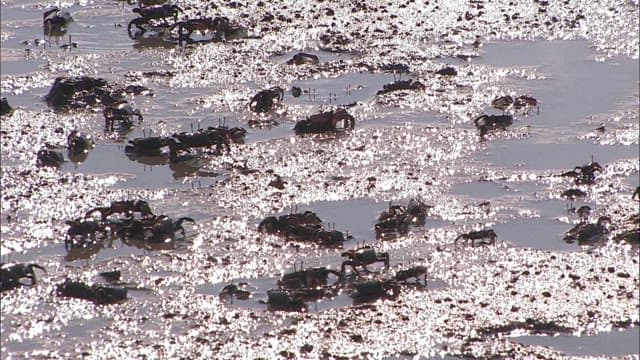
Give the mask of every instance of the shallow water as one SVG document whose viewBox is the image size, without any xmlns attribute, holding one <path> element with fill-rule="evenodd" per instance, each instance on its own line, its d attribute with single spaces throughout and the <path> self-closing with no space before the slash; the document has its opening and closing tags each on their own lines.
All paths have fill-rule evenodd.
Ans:
<svg viewBox="0 0 640 360">
<path fill-rule="evenodd" d="M 27 355 L 66 358 L 85 352 L 89 357 L 283 357 L 283 350 L 302 358 L 330 358 L 331 354 L 372 358 L 467 358 L 511 355 L 509 345 L 489 336 L 476 341 L 478 330 L 531 317 L 576 330 L 600 333 L 578 337 L 566 333 L 551 338 L 532 335 L 508 338 L 523 345 L 518 356 L 628 356 L 637 352 L 638 326 L 624 331 L 606 331 L 616 322 L 637 323 L 637 249 L 610 244 L 601 248 L 581 247 L 561 239 L 578 220 L 566 207 L 588 205 L 595 211 L 590 220 L 610 213 L 619 228 L 632 229 L 625 221 L 638 205 L 630 200 L 639 182 L 637 113 L 639 61 L 619 55 L 608 57 L 595 39 L 487 41 L 468 62 L 451 56 L 468 50 L 470 39 L 463 30 L 438 27 L 461 21 L 451 17 L 467 2 L 423 6 L 437 15 L 404 15 L 403 22 L 426 17 L 437 30 L 428 40 L 411 36 L 395 43 L 374 31 L 367 51 L 329 52 L 315 49 L 315 39 L 329 24 L 287 27 L 285 20 L 283 34 L 231 43 L 181 47 L 152 32 L 130 39 L 125 26 L 132 17 L 131 6 L 112 1 L 99 4 L 80 2 L 67 8 L 76 20 L 59 40 L 35 46 L 35 39 L 42 39 L 41 2 L 3 1 L 2 22 L 2 94 L 16 110 L 13 119 L 3 119 L 2 262 L 33 262 L 47 266 L 47 273 L 38 273 L 39 284 L 2 294 L 2 357 Z M 414 291 L 404 287 L 398 299 L 359 304 L 347 292 L 308 305 L 308 313 L 274 313 L 262 302 L 293 265 L 339 269 L 344 258 L 339 255 L 364 243 L 389 253 L 391 269 L 368 277 L 388 277 L 411 265 L 426 265 L 428 288 Z M 64 221 L 80 216 L 89 208 L 107 205 L 111 200 L 146 198 L 156 214 L 194 217 L 196 225 L 186 224 L 186 238 L 158 246 L 107 239 L 86 249 L 64 250 Z M 145 114 L 143 122 L 129 131 L 105 133 L 102 112 L 52 113 L 43 100 L 56 76 L 90 74 L 117 84 L 143 84 L 155 95 L 128 97 Z M 129 157 L 123 152 L 129 138 L 170 134 L 224 124 L 248 129 L 245 144 L 233 144 L 231 153 L 221 156 L 198 152 L 198 166 L 169 164 L 167 157 Z M 354 236 L 340 250 L 288 242 L 276 237 L 256 233 L 262 217 L 312 209 L 326 225 Z M 50 295 L 65 277 L 99 283 L 98 272 L 119 269 L 130 292 L 126 303 L 104 307 Z M 22 169 L 33 169 L 35 151 L 50 142 L 64 153 L 65 134 L 53 133 L 52 123 L 66 131 L 78 127 L 95 138 L 96 145 L 81 162 L 66 161 L 59 170 L 23 176 Z M 501 113 L 489 107 L 493 96 L 529 94 L 539 101 L 539 112 L 517 113 L 510 130 L 479 139 L 471 121 L 482 112 Z M 432 206 L 424 226 L 412 226 L 408 234 L 377 240 L 373 225 L 390 203 L 406 205 L 412 197 Z M 347 110 L 356 117 L 356 131 L 328 136 L 293 135 L 294 122 L 329 107 L 350 105 Z M 570 204 L 559 193 L 574 186 L 571 180 L 550 176 L 596 160 L 605 167 L 586 197 Z M 400 79 L 418 79 L 428 87 L 422 92 L 376 95 L 382 86 L 400 78 L 395 74 L 353 67 L 354 63 L 405 63 L 413 70 Z M 264 116 L 249 112 L 247 101 L 261 89 L 282 85 L 286 95 L 276 112 Z M 471 230 L 493 228 L 499 237 L 497 247 L 454 245 L 454 238 Z M 224 303 L 217 296 L 230 283 L 248 283 L 252 299 Z M 265 9 L 221 4 L 225 15 L 258 23 Z M 319 55 L 323 69 L 287 66 L 283 64 L 299 50 Z M 336 8 L 337 18 L 362 23 L 359 12 Z M 449 62 L 458 69 L 458 76 L 447 78 L 432 74 Z M 271 119 L 280 125 L 264 128 L 248 128 L 248 120 Z M 273 171 L 287 181 L 283 190 L 268 186 Z M 589 322 L 594 303 L 601 312 L 597 329 Z M 141 75 L 142 71 L 173 71 L 173 77 Z M 508 38 L 499 25 L 490 38 Z M 460 44 L 448 40 L 456 31 L 463 31 Z M 76 174 L 89 176 L 77 185 L 69 181 Z M 296 99 L 290 86 L 298 86 L 306 92 Z M 59 47 L 70 40 L 79 46 L 66 51 Z M 487 16 L 503 19 L 489 3 Z M 538 39 L 550 36 L 524 27 Z M 180 2 L 191 15 L 193 1 Z M 594 132 L 604 122 L 605 134 Z"/>
</svg>

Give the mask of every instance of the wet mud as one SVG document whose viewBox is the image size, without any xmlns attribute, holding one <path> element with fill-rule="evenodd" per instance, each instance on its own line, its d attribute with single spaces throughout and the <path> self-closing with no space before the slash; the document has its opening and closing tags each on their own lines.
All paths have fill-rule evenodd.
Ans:
<svg viewBox="0 0 640 360">
<path fill-rule="evenodd" d="M 587 2 L 421 1 L 218 2 L 178 1 L 180 25 L 151 20 L 127 27 L 138 15 L 128 1 L 58 3 L 74 19 L 62 31 L 45 33 L 42 15 L 53 3 L 8 0 L 1 3 L 1 93 L 12 109 L 1 115 L 0 152 L 2 159 L 0 228 L 3 271 L 1 303 L 1 358 L 446 358 L 508 358 L 637 357 L 639 264 L 637 187 L 640 183 L 638 103 L 638 3 L 630 1 Z M 44 99 L 59 76 L 104 78 L 109 90 L 141 85 L 150 90 L 122 97 L 143 116 L 142 122 L 119 120 L 113 130 L 105 127 L 105 103 L 69 110 L 51 109 Z M 321 134 L 295 134 L 295 124 L 321 112 L 343 109 L 356 120 L 352 131 L 339 121 Z M 261 233 L 258 225 L 268 216 L 279 216 L 314 211 L 321 224 Z M 216 146 L 187 148 L 175 140 L 180 133 L 201 134 L 212 129 L 245 128 L 243 141 L 213 135 Z M 284 290 L 283 275 L 324 266 L 330 270 L 327 281 L 302 277 L 313 285 Z M 135 155 L 125 150 L 134 138 L 165 138 L 158 151 Z M 205 33 L 180 34 L 190 18 L 219 18 Z M 68 152 L 67 137 L 75 129 L 92 140 L 87 152 Z M 253 112 L 248 103 L 262 90 L 282 88 L 261 104 L 262 112 Z M 342 246 L 322 246 L 318 232 L 340 231 Z M 63 160 L 58 166 L 43 166 L 43 150 L 59 151 Z M 146 200 L 152 213 L 119 205 L 122 200 Z M 407 217 L 412 201 L 427 205 L 423 216 Z M 359 249 L 356 266 L 343 266 L 349 249 Z M 300 51 L 308 54 L 306 64 L 287 64 Z M 523 95 L 538 100 L 520 107 L 513 101 Z M 61 292 L 67 280 L 87 285 Z M 497 99 L 509 96 L 512 106 L 501 108 Z M 87 230 L 72 221 L 84 218 L 93 228 Z M 407 269 L 416 270 L 415 280 L 403 281 Z M 390 222 L 380 225 L 392 210 L 400 212 Z"/>
</svg>

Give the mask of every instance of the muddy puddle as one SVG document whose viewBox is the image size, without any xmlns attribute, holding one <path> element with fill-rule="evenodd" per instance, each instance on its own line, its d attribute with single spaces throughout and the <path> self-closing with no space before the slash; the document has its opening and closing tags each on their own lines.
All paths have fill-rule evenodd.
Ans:
<svg viewBox="0 0 640 360">
<path fill-rule="evenodd" d="M 35 263 L 36 285 L 25 274 L 16 289 L 2 291 L 2 358 L 376 358 L 548 358 L 637 355 L 638 351 L 638 202 L 633 194 L 640 182 L 638 151 L 638 36 L 625 30 L 638 22 L 639 5 L 622 1 L 608 5 L 495 2 L 366 3 L 332 2 L 221 3 L 209 7 L 197 0 L 181 0 L 179 19 L 222 16 L 246 30 L 246 38 L 208 41 L 217 37 L 193 33 L 188 45 L 179 46 L 177 28 L 127 33 L 134 6 L 121 1 L 63 3 L 74 19 L 63 33 L 45 38 L 41 19 L 50 2 L 2 2 L 1 91 L 15 111 L 2 117 L 2 263 Z M 69 111 L 52 111 L 44 100 L 57 76 L 104 77 L 111 87 L 144 86 L 150 91 L 125 97 L 145 117 L 141 122 L 107 131 L 102 105 Z M 124 153 L 130 140 L 153 136 L 169 138 L 220 126 L 246 128 L 245 137 L 217 155 L 215 149 L 191 148 L 172 158 L 168 144 L 154 155 Z M 355 118 L 355 129 L 321 134 L 294 134 L 296 123 L 318 113 L 342 108 Z M 91 301 L 55 296 L 66 279 L 127 292 L 126 300 L 106 305 L 95 293 Z M 277 223 L 278 232 L 260 232 L 258 224 L 269 215 L 279 219 L 306 211 L 312 211 L 322 221 L 301 230 Z M 330 269 L 326 281 L 307 274 L 296 281 L 313 284 L 275 294 L 289 297 L 276 305 L 267 304 L 287 273 L 316 268 Z M 483 137 L 473 121 L 482 114 L 508 115 L 515 117 L 505 131 L 492 129 Z M 270 111 L 254 112 L 248 104 L 259 91 L 277 86 L 284 91 Z M 67 136 L 74 128 L 91 137 L 95 144 L 86 154 L 74 156 L 67 151 Z M 537 106 L 498 110 L 491 101 L 505 95 L 535 97 Z M 109 228 L 94 230 L 95 237 L 69 235 L 70 221 L 86 217 Z M 37 152 L 46 148 L 61 152 L 64 162 L 58 167 L 36 167 Z M 596 225 L 604 215 L 612 222 L 587 241 L 569 229 Z M 143 223 L 145 218 L 165 219 L 167 215 L 175 231 L 158 241 L 158 224 Z M 581 178 L 561 174 L 593 162 L 602 166 Z M 317 56 L 319 64 L 286 64 L 301 51 Z M 118 200 L 145 200 L 151 210 L 118 208 Z M 345 238 L 327 247 L 315 231 L 338 232 Z M 379 91 L 398 80 L 414 87 L 379 95 Z M 235 283 L 249 295 L 219 296 Z M 381 224 L 383 213 L 403 212 L 392 225 Z M 424 212 L 404 218 L 412 202 L 424 204 Z M 112 281 L 98 274 L 121 270 L 121 279 Z M 84 246 L 64 246 L 70 236 L 87 242 Z M 576 209 L 587 205 L 592 211 L 581 218 Z"/>
</svg>

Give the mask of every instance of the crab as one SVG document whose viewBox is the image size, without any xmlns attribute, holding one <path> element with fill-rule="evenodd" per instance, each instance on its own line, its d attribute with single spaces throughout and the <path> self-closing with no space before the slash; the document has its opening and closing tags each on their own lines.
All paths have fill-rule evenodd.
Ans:
<svg viewBox="0 0 640 360">
<path fill-rule="evenodd" d="M 577 240 L 580 245 L 592 244 L 602 240 L 605 235 L 609 232 L 609 226 L 612 220 L 607 216 L 600 216 L 596 223 L 591 223 L 581 222 L 565 233 L 564 240 L 569 243 L 572 243 Z"/>
<path fill-rule="evenodd" d="M 342 257 L 348 257 L 348 259 L 343 262 L 341 266 L 341 274 L 344 275 L 346 266 L 350 266 L 357 275 L 359 273 L 356 267 L 362 267 L 365 272 L 369 272 L 366 266 L 377 262 L 383 262 L 386 270 L 389 268 L 389 254 L 385 252 L 381 253 L 377 252 L 374 248 L 367 246 L 349 250 L 341 254 Z"/>
<path fill-rule="evenodd" d="M 54 8 L 48 10 L 43 13 L 43 22 L 44 32 L 46 35 L 50 35 L 59 36 L 63 35 L 66 31 L 65 27 L 71 22 L 74 22 L 71 16 L 68 11 L 63 11 L 57 7 L 52 7 Z"/>
<path fill-rule="evenodd" d="M 141 218 L 151 218 L 153 215 L 148 202 L 143 200 L 123 200 L 113 202 L 107 207 L 99 207 L 89 210 L 85 215 L 86 218 L 90 218 L 93 213 L 98 212 L 101 217 L 101 221 L 106 221 L 106 218 L 114 214 L 124 214 L 128 219 L 133 219 L 133 213 L 140 213 Z"/>
<path fill-rule="evenodd" d="M 248 300 L 252 296 L 251 292 L 243 289 L 239 286 L 234 284 L 229 284 L 224 287 L 219 294 L 219 298 L 224 301 L 228 300 L 232 300 L 235 298 L 241 300 Z"/>
<path fill-rule="evenodd" d="M 208 127 L 206 131 L 214 133 L 218 133 L 222 135 L 229 141 L 238 144 L 243 144 L 247 133 L 246 129 L 239 127 L 234 127 L 230 128 L 226 126 L 222 125 L 217 127 Z"/>
<path fill-rule="evenodd" d="M 34 269 L 36 268 L 46 272 L 45 268 L 36 264 L 6 264 L 2 263 L 0 266 L 0 285 L 1 291 L 11 290 L 24 285 L 32 286 L 36 284 L 37 278 Z M 29 284 L 25 284 L 22 280 L 24 280 L 28 278 Z"/>
<path fill-rule="evenodd" d="M 127 289 L 125 288 L 106 287 L 97 285 L 90 286 L 82 282 L 66 279 L 63 283 L 58 285 L 56 289 L 57 295 L 63 297 L 71 297 L 91 301 L 98 305 L 102 305 L 119 303 L 127 299 Z"/>
<path fill-rule="evenodd" d="M 320 133 L 333 131 L 350 130 L 354 128 L 355 124 L 355 120 L 345 109 L 338 109 L 312 115 L 305 120 L 298 121 L 294 127 L 295 134 L 316 133 Z"/>
<path fill-rule="evenodd" d="M 291 58 L 291 59 L 287 61 L 286 65 L 300 65 L 307 64 L 316 65 L 320 63 L 318 56 L 312 54 L 301 52 L 296 54 Z"/>
<path fill-rule="evenodd" d="M 505 95 L 497 98 L 492 101 L 491 105 L 495 108 L 500 110 L 505 111 L 513 107 L 517 110 L 523 109 L 527 110 L 524 112 L 529 112 L 531 108 L 536 107 L 539 114 L 538 103 L 536 99 L 530 96 L 524 95 L 515 98 L 509 95 Z"/>
<path fill-rule="evenodd" d="M 13 109 L 8 102 L 7 98 L 6 97 L 2 97 L 2 99 L 0 101 L 0 116 L 8 115 L 10 117 L 13 113 L 14 110 Z"/>
<path fill-rule="evenodd" d="M 178 14 L 184 11 L 176 5 L 163 4 L 165 5 L 136 8 L 131 10 L 140 16 L 130 21 L 127 28 L 129 34 L 131 37 L 131 29 L 133 25 L 143 33 L 147 31 L 144 25 L 149 25 L 152 20 L 163 20 L 165 28 L 166 27 L 170 26 L 167 19 L 173 17 L 173 27 L 178 21 Z"/>
<path fill-rule="evenodd" d="M 59 167 L 64 161 L 64 157 L 60 152 L 44 148 L 38 151 L 36 157 L 36 166 L 41 167 Z"/>
<path fill-rule="evenodd" d="M 85 154 L 93 147 L 93 142 L 90 137 L 87 136 L 80 133 L 76 130 L 72 130 L 67 137 L 67 148 L 70 154 L 74 155 Z"/>
<path fill-rule="evenodd" d="M 385 280 L 370 280 L 354 284 L 355 292 L 351 294 L 356 302 L 364 302 L 373 301 L 379 299 L 386 299 L 395 300 L 400 293 L 400 286 L 394 279 L 387 279 Z"/>
<path fill-rule="evenodd" d="M 640 200 L 640 186 L 637 186 L 633 194 L 632 195 L 632 200 L 636 200 L 636 199 Z"/>
<path fill-rule="evenodd" d="M 278 217 L 271 216 L 264 219 L 258 226 L 258 231 L 269 234 L 286 234 L 287 229 L 291 227 L 303 225 L 318 229 L 321 227 L 322 221 L 314 212 L 308 210 L 302 213 L 294 213 L 285 215 Z"/>
<path fill-rule="evenodd" d="M 103 112 L 105 119 L 105 127 L 110 130 L 113 130 L 114 128 L 115 121 L 120 121 L 123 126 L 128 128 L 134 124 L 132 120 L 133 116 L 137 117 L 139 124 L 143 119 L 143 118 L 139 110 L 132 107 L 126 100 L 121 100 L 123 101 L 118 101 L 106 107 Z"/>
<path fill-rule="evenodd" d="M 480 130 L 480 136 L 484 137 L 488 132 L 498 130 L 506 130 L 509 126 L 513 124 L 513 115 L 482 115 L 477 117 L 474 121 L 475 126 Z"/>
<path fill-rule="evenodd" d="M 177 139 L 180 143 L 188 148 L 209 147 L 216 146 L 216 154 L 223 154 L 225 150 L 228 152 L 230 151 L 229 139 L 226 133 L 215 130 L 208 130 L 203 130 L 193 133 L 182 132 L 182 133 L 173 134 L 173 138 Z M 179 149 L 178 143 L 174 144 L 175 149 Z"/>
<path fill-rule="evenodd" d="M 254 112 L 260 113 L 264 113 L 269 112 L 273 109 L 274 105 L 281 103 L 283 99 L 284 95 L 284 90 L 281 88 L 276 86 L 269 89 L 263 90 L 254 95 L 249 103 L 249 109 Z"/>
<path fill-rule="evenodd" d="M 154 137 L 134 138 L 133 140 L 129 140 L 129 144 L 124 149 L 125 153 L 130 154 L 153 156 L 161 155 L 161 148 L 167 146 L 171 143 L 172 138 L 165 137 L 159 136 L 161 137 Z"/>
<path fill-rule="evenodd" d="M 212 41 L 222 39 L 231 28 L 228 18 L 224 17 L 209 17 L 205 18 L 190 19 L 176 23 L 178 27 L 179 44 L 182 45 L 182 41 L 191 41 L 190 35 L 195 31 L 199 31 L 203 36 L 207 32 L 212 32 L 213 34 Z"/>
<path fill-rule="evenodd" d="M 577 199 L 578 198 L 584 197 L 588 194 L 587 193 L 579 189 L 575 188 L 573 189 L 569 189 L 563 192 L 560 196 L 564 198 L 566 198 L 573 201 Z"/>
<path fill-rule="evenodd" d="M 472 246 L 475 246 L 475 241 L 480 240 L 477 244 L 484 245 L 492 245 L 496 243 L 497 235 L 494 230 L 490 229 L 486 229 L 482 230 L 476 231 L 471 231 L 467 233 L 459 235 L 454 241 L 456 244 L 458 240 L 462 239 L 466 241 L 471 241 Z M 489 240 L 489 242 L 484 242 L 485 238 Z"/>
<path fill-rule="evenodd" d="M 419 277 L 423 277 L 424 284 L 421 284 L 426 287 L 427 283 L 427 267 L 419 265 L 415 266 L 409 268 L 405 270 L 400 270 L 395 274 L 394 278 L 398 283 L 402 283 L 407 284 L 409 279 L 413 278 L 417 281 L 414 282 L 417 284 L 419 283 Z"/>
<path fill-rule="evenodd" d="M 375 226 L 376 233 L 379 237 L 390 231 L 397 231 L 401 234 L 405 234 L 408 230 L 410 224 L 424 225 L 428 211 L 432 206 L 424 204 L 421 200 L 411 199 L 406 207 L 399 205 L 395 205 L 389 204 L 389 209 L 380 215 Z"/>
<path fill-rule="evenodd" d="M 290 290 L 307 289 L 313 289 L 323 287 L 327 285 L 329 275 L 332 274 L 340 277 L 341 273 L 337 271 L 323 267 L 319 267 L 315 268 L 310 268 L 283 275 L 281 279 L 278 280 L 278 286 L 282 288 Z"/>
<path fill-rule="evenodd" d="M 307 305 L 301 297 L 283 290 L 277 289 L 271 289 L 267 291 L 268 300 L 266 302 L 270 310 L 298 311 L 303 311 L 307 309 Z"/>
<path fill-rule="evenodd" d="M 376 95 L 381 95 L 396 91 L 405 90 L 425 90 L 425 85 L 418 81 L 414 81 L 411 79 L 407 80 L 399 80 L 392 83 L 383 85 L 383 89 L 378 91 Z"/>
<path fill-rule="evenodd" d="M 114 96 L 106 90 L 107 82 L 101 78 L 94 78 L 87 76 L 81 77 L 60 77 L 56 78 L 49 92 L 45 97 L 48 106 L 58 109 L 83 107 L 89 103 L 98 101 L 105 102 L 104 100 Z"/>
<path fill-rule="evenodd" d="M 106 226 L 103 222 L 92 219 L 78 219 L 74 220 L 68 220 L 64 223 L 69 226 L 65 240 L 65 247 L 67 250 L 73 247 L 82 246 L 89 240 L 89 242 L 95 241 L 97 233 L 102 233 L 105 237 L 107 234 L 107 230 Z M 79 242 L 75 241 L 79 236 Z"/>
<path fill-rule="evenodd" d="M 155 243 L 162 243 L 175 238 L 175 233 L 180 231 L 183 237 L 185 234 L 185 230 L 182 225 L 185 220 L 195 224 L 195 221 L 189 217 L 181 217 L 174 221 L 174 220 L 165 215 L 161 215 L 150 218 L 133 221 L 129 226 L 123 227 L 118 230 L 118 236 L 125 238 L 131 238 L 138 239 Z"/>
</svg>

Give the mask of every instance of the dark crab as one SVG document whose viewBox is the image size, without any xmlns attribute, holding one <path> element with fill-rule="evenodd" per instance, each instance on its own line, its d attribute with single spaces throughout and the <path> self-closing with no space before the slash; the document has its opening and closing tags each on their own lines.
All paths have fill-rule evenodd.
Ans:
<svg viewBox="0 0 640 360">
<path fill-rule="evenodd" d="M 607 216 L 600 216 L 596 223 L 589 223 L 581 222 L 565 233 L 564 240 L 569 243 L 572 243 L 577 240 L 580 245 L 589 245 L 601 241 L 609 231 L 609 226 L 612 220 Z"/>
<path fill-rule="evenodd" d="M 270 216 L 261 221 L 258 227 L 258 231 L 269 234 L 286 234 L 287 229 L 291 227 L 303 225 L 312 227 L 318 230 L 322 225 L 322 220 L 317 216 L 315 212 L 310 211 L 306 211 L 302 213 L 294 213 L 285 215 L 278 217 Z"/>
<path fill-rule="evenodd" d="M 419 266 L 414 266 L 404 270 L 400 270 L 395 274 L 394 278 L 398 283 L 409 284 L 408 279 L 415 279 L 415 284 L 419 284 L 420 277 L 423 277 L 423 284 L 420 285 L 427 286 L 427 268 L 424 266 L 417 265 Z"/>
<path fill-rule="evenodd" d="M 121 101 L 118 101 L 106 107 L 103 112 L 105 120 L 105 125 L 106 129 L 110 130 L 114 130 L 114 125 L 116 121 L 120 121 L 122 127 L 128 128 L 133 125 L 133 117 L 136 116 L 139 123 L 143 120 L 143 118 L 139 110 L 134 108 L 125 100 Z"/>
<path fill-rule="evenodd" d="M 281 88 L 276 86 L 269 89 L 263 90 L 254 95 L 249 103 L 249 109 L 254 112 L 261 113 L 269 112 L 273 109 L 274 105 L 279 104 L 282 102 L 284 95 L 284 90 Z"/>
<path fill-rule="evenodd" d="M 278 289 L 271 289 L 267 291 L 268 300 L 267 300 L 266 304 L 268 304 L 269 310 L 296 311 L 303 311 L 307 309 L 307 306 L 303 299 L 295 294 L 291 294 L 286 291 Z"/>
<path fill-rule="evenodd" d="M 538 108 L 538 113 L 539 111 L 538 104 L 536 99 L 532 97 L 525 95 L 520 96 L 516 98 L 509 95 L 505 95 L 497 98 L 492 101 L 492 107 L 501 110 L 505 111 L 511 109 L 513 106 L 516 110 L 525 109 L 527 113 L 531 108 L 535 107 Z"/>
<path fill-rule="evenodd" d="M 341 254 L 342 257 L 348 257 L 348 259 L 343 262 L 341 266 L 341 274 L 344 275 L 346 266 L 350 266 L 357 275 L 359 273 L 356 267 L 362 267 L 365 272 L 369 272 L 366 266 L 377 262 L 383 262 L 385 269 L 389 269 L 389 254 L 385 252 L 381 253 L 377 252 L 374 248 L 367 246 L 349 250 Z"/>
<path fill-rule="evenodd" d="M 219 298 L 224 301 L 236 299 L 241 300 L 248 300 L 253 295 L 248 291 L 235 284 L 229 284 L 224 287 L 219 294 Z"/>
<path fill-rule="evenodd" d="M 161 149 L 164 147 L 169 146 L 171 139 L 167 137 L 158 136 L 160 137 L 154 137 L 134 138 L 133 140 L 129 140 L 129 144 L 124 149 L 125 153 L 130 154 L 153 156 L 157 156 L 161 155 Z"/>
<path fill-rule="evenodd" d="M 278 286 L 282 288 L 290 290 L 309 289 L 313 289 L 326 286 L 329 278 L 330 273 L 339 277 L 341 276 L 340 272 L 324 267 L 318 267 L 316 268 L 310 268 L 283 275 L 281 279 L 278 280 Z"/>
<path fill-rule="evenodd" d="M 287 65 L 300 65 L 307 64 L 316 65 L 320 63 L 318 56 L 312 54 L 301 52 L 296 54 L 291 58 L 291 59 L 287 61 Z"/>
<path fill-rule="evenodd" d="M 395 300 L 400 293 L 400 286 L 395 280 L 391 279 L 385 280 L 370 280 L 354 284 L 355 292 L 351 294 L 356 302 L 363 302 L 374 301 L 378 299 L 386 299 Z"/>
<path fill-rule="evenodd" d="M 146 31 L 145 25 L 149 25 L 154 20 L 163 20 L 165 28 L 170 26 L 167 19 L 173 17 L 173 27 L 177 22 L 179 13 L 183 13 L 182 9 L 176 5 L 165 4 L 164 5 L 136 8 L 131 10 L 140 16 L 130 21 L 127 28 L 130 36 L 131 36 L 131 29 L 133 25 L 143 33 Z"/>
<path fill-rule="evenodd" d="M 177 139 L 180 143 L 188 148 L 211 147 L 215 146 L 216 154 L 222 154 L 230 151 L 230 142 L 228 134 L 212 128 L 213 129 L 202 130 L 192 133 L 188 133 L 184 132 L 176 134 L 173 134 L 173 138 Z"/>
<path fill-rule="evenodd" d="M 59 36 L 63 35 L 66 31 L 66 27 L 70 22 L 74 22 L 69 12 L 63 11 L 57 7 L 52 7 L 54 8 L 48 10 L 43 13 L 43 26 L 45 35 Z"/>
<path fill-rule="evenodd" d="M 64 162 L 64 158 L 61 152 L 48 149 L 45 148 L 38 151 L 36 157 L 36 166 L 41 167 L 58 167 Z"/>
<path fill-rule="evenodd" d="M 319 114 L 312 115 L 305 120 L 298 121 L 294 127 L 295 134 L 315 133 L 319 133 L 335 131 L 348 130 L 353 129 L 355 125 L 355 120 L 345 109 L 336 109 L 338 110 L 323 112 Z"/>
<path fill-rule="evenodd" d="M 45 97 L 48 106 L 58 109 L 73 108 L 79 108 L 99 102 L 105 103 L 115 101 L 114 97 L 106 88 L 107 84 L 106 80 L 99 78 L 94 78 L 86 76 L 80 77 L 60 77 L 56 78 L 49 92 Z"/>
<path fill-rule="evenodd" d="M 0 101 L 0 116 L 8 115 L 10 117 L 13 113 L 14 110 L 13 109 L 8 102 L 7 98 L 6 97 L 2 97 L 2 99 Z"/>
<path fill-rule="evenodd" d="M 71 297 L 91 301 L 98 305 L 103 305 L 119 303 L 127 299 L 127 289 L 125 288 L 106 287 L 97 285 L 90 286 L 82 282 L 66 279 L 63 283 L 58 285 L 56 289 L 57 295 L 63 297 Z"/>
<path fill-rule="evenodd" d="M 467 233 L 459 235 L 454 241 L 455 244 L 458 240 L 462 239 L 466 241 L 471 241 L 472 246 L 475 246 L 475 240 L 481 240 L 477 243 L 480 245 L 492 245 L 496 243 L 497 235 L 494 230 L 490 229 L 486 229 L 482 230 L 476 231 L 471 231 Z M 484 241 L 488 238 L 488 242 Z"/>
<path fill-rule="evenodd" d="M 181 46 L 183 41 L 191 41 L 190 35 L 195 31 L 199 31 L 203 36 L 207 32 L 213 32 L 211 41 L 221 40 L 226 37 L 227 33 L 231 33 L 233 28 L 230 24 L 228 18 L 224 17 L 207 17 L 205 18 L 189 19 L 177 23 L 178 29 L 179 43 Z"/>
<path fill-rule="evenodd" d="M 425 90 L 425 85 L 418 81 L 414 81 L 411 79 L 407 80 L 399 80 L 392 83 L 383 85 L 383 89 L 378 91 L 376 95 L 380 95 L 392 92 L 404 90 Z"/>
<path fill-rule="evenodd" d="M 35 285 L 37 280 L 34 269 L 36 268 L 46 272 L 45 268 L 36 264 L 0 264 L 0 285 L 1 291 L 11 290 L 24 285 L 28 285 L 30 286 Z M 24 283 L 23 280 L 28 280 L 29 284 Z"/>
<path fill-rule="evenodd" d="M 93 147 L 93 142 L 90 137 L 80 133 L 76 130 L 72 130 L 67 137 L 67 148 L 70 155 L 74 155 L 85 154 Z"/>
<path fill-rule="evenodd" d="M 73 247 L 82 246 L 89 242 L 95 242 L 97 233 L 101 233 L 104 237 L 108 234 L 108 230 L 106 226 L 103 222 L 92 219 L 77 219 L 75 220 L 68 220 L 64 223 L 69 226 L 65 240 L 65 247 L 67 250 Z"/>
<path fill-rule="evenodd" d="M 481 115 L 474 120 L 474 124 L 480 131 L 480 136 L 484 137 L 488 132 L 498 130 L 506 130 L 509 126 L 513 124 L 513 115 Z"/>
<path fill-rule="evenodd" d="M 132 220 L 134 213 L 139 213 L 142 218 L 151 218 L 153 215 L 148 202 L 143 200 L 123 200 L 121 201 L 114 201 L 107 207 L 98 207 L 88 211 L 85 216 L 88 218 L 93 214 L 97 212 L 101 215 L 101 221 L 105 221 L 110 216 L 114 214 L 122 214 Z"/>
<path fill-rule="evenodd" d="M 195 220 L 189 217 L 181 217 L 174 221 L 174 220 L 165 215 L 160 216 L 156 217 L 150 229 L 152 233 L 154 238 L 166 237 L 173 238 L 175 233 L 179 231 L 183 237 L 186 234 L 185 230 L 182 224 L 186 221 L 190 222 L 195 225 Z"/>
</svg>

